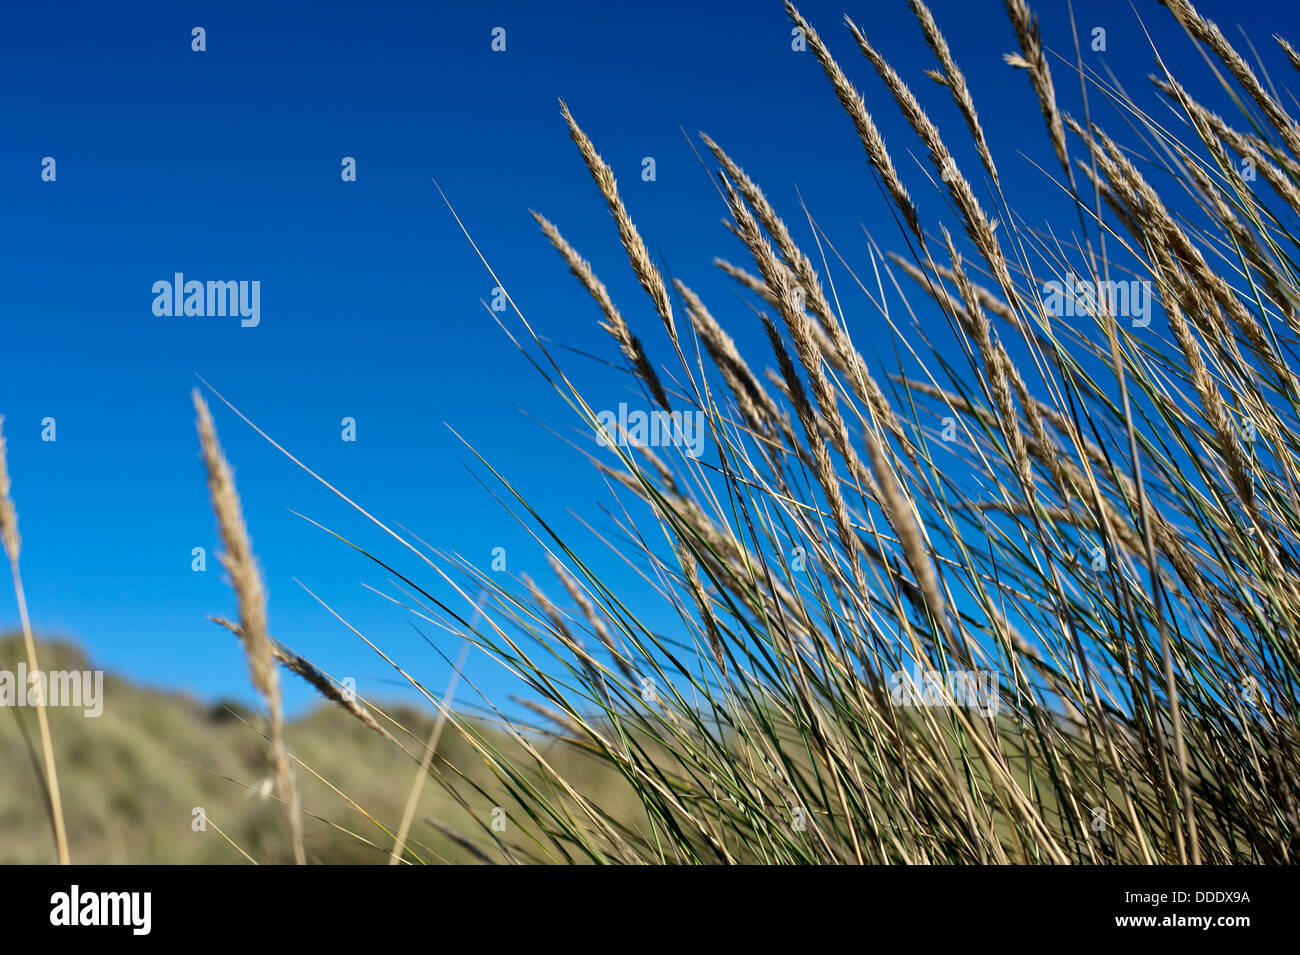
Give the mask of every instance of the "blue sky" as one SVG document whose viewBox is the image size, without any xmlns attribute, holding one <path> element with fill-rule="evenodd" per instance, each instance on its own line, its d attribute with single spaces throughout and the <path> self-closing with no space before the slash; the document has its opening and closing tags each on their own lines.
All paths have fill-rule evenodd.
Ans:
<svg viewBox="0 0 1300 955">
<path fill-rule="evenodd" d="M 533 419 L 564 431 L 575 421 L 478 304 L 493 286 L 432 185 L 435 176 L 530 321 L 548 338 L 616 361 L 593 306 L 533 224 L 529 208 L 549 216 L 592 264 L 657 362 L 672 358 L 650 305 L 628 269 L 610 219 L 569 139 L 556 102 L 562 96 L 617 173 L 633 219 L 669 271 L 697 289 L 758 364 L 770 364 L 758 325 L 710 259 L 745 257 L 718 221 L 725 211 L 682 131 L 707 130 L 760 182 L 790 223 L 800 222 L 795 189 L 854 266 L 865 266 L 863 226 L 887 249 L 903 246 L 850 127 L 811 54 L 794 52 L 781 3 L 243 3 L 7 4 L 0 53 L 0 399 L 24 541 L 23 566 L 33 619 L 41 633 L 78 639 L 98 664 L 207 698 L 251 696 L 237 643 L 204 618 L 235 611 L 221 571 L 187 395 L 200 373 L 285 447 L 375 514 L 486 567 L 493 547 L 506 547 L 508 564 L 558 591 L 537 550 L 481 485 L 453 426 L 542 510 L 599 556 L 602 546 L 565 516 L 570 509 L 599 522 L 600 478 Z M 386 588 L 384 573 L 287 511 L 291 507 L 393 557 L 398 567 L 442 597 L 449 590 L 220 406 L 215 413 L 269 586 L 272 632 L 336 676 L 354 676 L 363 695 L 395 695 L 387 666 L 292 582 L 297 577 L 431 687 L 442 687 L 449 671 L 395 608 L 360 586 Z M 932 7 L 970 81 L 1011 200 L 1025 213 L 1060 200 L 1031 162 L 1052 163 L 1028 81 L 1000 60 L 1016 44 L 999 2 L 938 0 Z M 943 208 L 917 166 L 915 141 L 840 23 L 847 12 L 888 55 L 943 127 L 961 123 L 945 94 L 921 73 L 934 62 L 903 0 L 801 4 L 861 88 L 926 218 Z M 262 321 L 153 315 L 151 286 L 179 271 L 191 279 L 260 281 Z M 1105 62 L 1136 92 L 1153 66 L 1149 45 L 1128 2 L 1079 3 L 1080 32 L 1107 28 Z M 1241 24 L 1281 83 L 1293 80 L 1270 38 L 1275 31 L 1300 40 L 1293 8 L 1206 2 L 1199 7 L 1236 39 Z M 1138 3 L 1169 62 L 1206 80 L 1188 84 L 1219 105 L 1203 65 L 1162 6 Z M 577 380 L 609 408 L 630 397 L 626 377 L 572 355 Z M 850 298 L 851 332 L 863 351 L 890 362 L 880 319 Z M 1036 4 L 1048 46 L 1067 54 L 1070 34 L 1063 1 Z M 516 689 L 492 662 L 472 655 L 468 674 L 498 701 Z M 18 624 L 12 593 L 0 587 L 0 631 Z M 1068 109 L 1077 99 L 1077 83 L 1058 65 L 1057 86 Z M 209 549 L 208 573 L 191 571 L 193 547 Z M 340 181 L 341 158 L 356 158 L 357 182 Z M 357 442 L 341 441 L 341 418 L 357 420 Z M 206 29 L 206 52 L 191 51 L 192 27 Z M 55 158 L 57 181 L 41 181 L 41 160 Z M 506 28 L 506 51 L 491 51 L 493 27 Z M 630 572 L 609 562 L 611 579 L 638 586 Z M 311 692 L 291 684 L 290 707 L 304 706 Z M 41 441 L 43 418 L 56 419 L 57 441 Z M 645 156 L 656 158 L 656 181 L 640 180 Z M 672 614 L 646 605 L 647 618 L 667 624 Z"/>
</svg>

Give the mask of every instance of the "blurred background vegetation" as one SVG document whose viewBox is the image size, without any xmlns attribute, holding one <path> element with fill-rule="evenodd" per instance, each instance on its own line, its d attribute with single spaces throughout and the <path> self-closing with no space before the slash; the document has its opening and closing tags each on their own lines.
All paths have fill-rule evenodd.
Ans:
<svg viewBox="0 0 1300 955">
<path fill-rule="evenodd" d="M 234 701 L 203 702 L 185 695 L 143 687 L 106 672 L 103 715 L 87 719 L 80 709 L 50 707 L 49 711 L 74 864 L 249 864 L 236 845 L 259 863 L 292 862 L 282 808 L 269 793 L 271 774 L 261 715 Z M 302 793 L 308 862 L 320 864 L 385 864 L 419 763 L 333 704 L 323 703 L 286 726 L 286 739 L 295 758 Z M 537 845 L 513 846 L 509 816 L 501 833 L 492 831 L 493 808 L 514 806 L 483 759 L 449 723 L 439 740 L 433 768 L 460 796 L 430 780 L 423 789 L 405 857 L 409 862 L 476 862 L 545 854 Z M 55 856 L 42 782 L 34 709 L 0 706 L 0 864 L 53 864 Z M 588 780 L 585 791 L 609 795 L 615 780 L 572 748 L 551 740 L 538 749 L 572 778 Z M 419 756 L 432 728 L 435 715 L 405 706 L 383 710 L 405 733 L 375 713 L 409 752 Z M 92 665 L 74 642 L 40 642 L 39 661 L 43 671 L 92 669 Z M 0 669 L 14 672 L 25 657 L 20 635 L 0 638 Z M 506 751 L 523 756 L 504 731 L 478 721 L 474 727 Z M 194 831 L 194 809 L 201 807 L 208 821 L 207 831 Z"/>
</svg>

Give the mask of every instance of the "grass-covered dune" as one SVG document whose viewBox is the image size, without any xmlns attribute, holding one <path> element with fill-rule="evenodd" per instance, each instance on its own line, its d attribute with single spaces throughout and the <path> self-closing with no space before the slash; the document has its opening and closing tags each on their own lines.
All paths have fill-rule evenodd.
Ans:
<svg viewBox="0 0 1300 955">
<path fill-rule="evenodd" d="M 105 674 L 103 715 L 87 719 L 79 709 L 47 707 L 69 840 L 75 863 L 249 864 L 243 852 L 259 863 L 293 862 L 282 810 L 273 793 L 263 718 L 235 702 L 205 703 L 184 695 L 139 686 L 129 680 Z M 434 724 L 433 716 L 411 707 L 388 708 L 382 718 L 396 742 L 389 742 L 333 704 L 323 703 L 305 716 L 287 723 L 285 731 L 302 794 L 308 863 L 386 863 L 419 765 L 398 746 L 420 755 Z M 437 786 L 424 786 L 408 841 L 407 862 L 476 862 L 487 852 L 500 862 L 520 837 L 507 816 L 502 830 L 492 830 L 494 807 L 513 807 L 479 756 L 454 732 L 441 735 L 433 772 L 461 774 L 462 803 Z M 55 862 L 34 710 L 0 706 L 0 864 Z M 548 757 L 583 781 L 588 793 L 599 798 L 613 781 L 608 771 L 576 754 L 552 753 Z M 38 643 L 41 670 L 82 671 L 92 666 L 76 644 L 59 641 Z M 0 671 L 15 672 L 26 657 L 21 637 L 0 638 Z M 483 726 L 484 735 L 520 758 L 503 731 Z M 536 845 L 519 845 L 514 851 L 522 862 L 541 852 Z M 195 808 L 205 811 L 207 831 L 195 830 Z"/>
</svg>

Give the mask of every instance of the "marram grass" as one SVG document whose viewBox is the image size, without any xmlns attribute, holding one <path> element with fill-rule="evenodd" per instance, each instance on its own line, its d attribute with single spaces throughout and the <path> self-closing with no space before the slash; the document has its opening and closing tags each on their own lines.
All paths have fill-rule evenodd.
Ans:
<svg viewBox="0 0 1300 955">
<path fill-rule="evenodd" d="M 1157 68 L 1147 96 L 1135 98 L 1081 59 L 1077 34 L 1047 41 L 1023 0 L 1007 0 L 1007 66 L 1024 74 L 1023 126 L 1039 130 L 1055 159 L 1056 219 L 1008 206 L 1000 183 L 1028 160 L 984 134 L 978 101 L 929 8 L 909 0 L 934 62 L 897 71 L 887 41 L 853 20 L 834 38 L 785 5 L 863 150 L 862 175 L 878 181 L 898 225 L 884 250 L 878 229 L 861 262 L 847 262 L 811 217 L 804 241 L 724 145 L 702 135 L 735 242 L 719 265 L 751 305 L 709 302 L 657 265 L 610 168 L 568 105 L 560 113 L 613 219 L 610 229 L 659 321 L 639 329 L 626 317 L 646 309 L 618 302 L 546 209 L 535 219 L 594 305 L 591 313 L 651 411 L 702 414 L 711 451 L 701 458 L 609 433 L 599 412 L 607 400 L 583 393 L 513 298 L 510 337 L 590 433 L 589 459 L 615 495 L 595 550 L 559 535 L 513 483 L 480 457 L 511 510 L 549 551 L 555 582 L 509 578 L 422 545 L 345 499 L 420 561 L 428 579 L 400 578 L 403 607 L 478 645 L 515 675 L 539 726 L 495 714 L 501 734 L 410 682 L 444 714 L 460 758 L 405 744 L 326 676 L 267 636 L 253 577 L 244 577 L 238 633 L 276 720 L 269 660 L 284 663 L 373 730 L 373 746 L 400 746 L 475 822 L 463 830 L 427 821 L 477 862 L 714 863 L 1288 863 L 1300 853 L 1300 744 L 1296 730 L 1300 668 L 1300 479 L 1296 216 L 1300 213 L 1300 127 L 1271 81 L 1185 0 L 1144 21 Z M 1239 109 L 1231 119 L 1197 102 L 1164 66 L 1159 45 L 1195 42 L 1203 47 Z M 642 587 L 614 589 L 601 575 L 611 556 L 637 569 Z M 915 139 L 886 142 L 874 115 L 897 108 Z M 652 601 L 675 609 L 678 625 L 664 632 L 637 613 Z M 394 820 L 383 820 L 379 848 L 410 861 Z M 239 585 L 246 536 L 235 512 L 231 575 Z M 204 408 L 199 408 L 209 473 L 221 462 Z M 741 325 L 766 331 L 766 349 L 741 352 Z M 1057 100 L 1067 83 L 1084 107 L 1073 116 Z M 859 86 L 871 80 L 888 92 L 868 105 Z M 1279 37 L 1285 69 L 1300 68 L 1294 49 Z M 488 767 L 491 785 L 455 760 Z M 903 175 L 921 155 L 930 175 Z"/>
<path fill-rule="evenodd" d="M 541 212 L 534 217 L 595 305 L 651 411 L 702 413 L 716 461 L 615 436 L 520 311 L 518 344 L 596 439 L 590 459 L 622 500 L 605 540 L 641 572 L 645 592 L 615 591 L 602 580 L 596 559 L 556 533 L 500 473 L 507 500 L 547 548 L 570 614 L 527 577 L 516 588 L 454 556 L 418 551 L 438 585 L 489 596 L 479 626 L 408 580 L 432 616 L 473 639 L 523 680 L 545 727 L 514 727 L 524 759 L 502 760 L 497 742 L 453 711 L 448 721 L 485 759 L 511 799 L 476 812 L 483 833 L 462 835 L 481 861 L 522 861 L 492 833 L 495 811 L 549 862 L 1168 863 L 1291 862 L 1299 849 L 1300 751 L 1297 742 L 1297 384 L 1291 369 L 1298 295 L 1289 223 L 1300 210 L 1300 127 L 1217 29 L 1185 2 L 1170 3 L 1171 27 L 1206 45 L 1241 88 L 1242 130 L 1192 100 L 1172 74 L 1154 76 L 1153 96 L 1173 101 L 1177 115 L 1141 105 L 1077 58 L 1053 63 L 1028 6 L 1009 0 L 1009 67 L 1026 73 L 1026 101 L 1056 155 L 1066 227 L 1048 230 L 1006 206 L 999 169 L 1022 158 L 998 153 L 982 131 L 977 104 L 932 12 L 910 3 L 962 123 L 942 130 L 870 32 L 848 19 L 848 37 L 864 59 L 844 61 L 790 3 L 786 7 L 862 144 L 866 165 L 898 212 L 898 248 L 850 273 L 862 296 L 835 288 L 819 229 L 814 261 L 761 189 L 717 141 L 701 135 L 748 267 L 718 262 L 752 296 L 771 353 L 743 355 L 716 312 L 682 281 L 666 282 L 594 142 L 564 103 L 560 112 L 613 219 L 615 235 L 659 319 L 675 364 L 659 368 L 589 262 Z M 886 142 L 853 78 L 865 66 L 878 75 L 918 140 L 953 219 L 927 223 L 892 157 L 915 144 Z M 1069 116 L 1056 102 L 1061 76 L 1138 132 L 1138 148 L 1124 146 L 1089 115 Z M 887 291 L 929 297 L 951 341 L 904 326 L 885 306 Z M 623 783 L 592 798 L 544 754 L 570 748 Z M 888 326 L 909 364 L 883 368 L 855 346 L 853 331 Z M 681 624 L 671 635 L 649 628 L 634 609 L 650 598 L 673 606 Z M 977 674 L 993 681 L 976 708 L 953 696 Z M 979 166 L 962 170 L 948 143 L 973 145 Z M 432 770 L 457 797 L 464 788 L 453 767 Z M 1165 325 L 1135 314 L 1145 292 Z"/>
</svg>

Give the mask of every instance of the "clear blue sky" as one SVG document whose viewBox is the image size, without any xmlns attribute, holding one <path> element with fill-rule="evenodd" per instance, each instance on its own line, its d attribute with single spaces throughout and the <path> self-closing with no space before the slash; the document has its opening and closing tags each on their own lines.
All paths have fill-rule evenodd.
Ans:
<svg viewBox="0 0 1300 955">
<path fill-rule="evenodd" d="M 209 698 L 251 695 L 238 645 L 204 617 L 235 612 L 221 571 L 187 395 L 201 373 L 276 439 L 376 515 L 486 566 L 493 546 L 506 546 L 509 564 L 558 591 L 539 554 L 470 472 L 477 469 L 449 423 L 597 557 L 602 546 L 564 516 L 570 508 L 598 522 L 603 485 L 583 461 L 518 409 L 562 430 L 575 422 L 478 304 L 493 288 L 430 181 L 436 176 L 520 306 L 543 335 L 616 361 L 616 349 L 596 325 L 598 313 L 531 221 L 530 207 L 548 215 L 594 266 L 657 362 L 671 358 L 650 305 L 628 270 L 607 213 L 568 137 L 556 103 L 563 96 L 617 173 L 634 220 L 669 270 L 696 288 L 761 366 L 770 363 L 757 323 L 709 261 L 744 254 L 717 221 L 725 211 L 681 131 L 707 130 L 755 176 L 790 223 L 800 220 L 794 187 L 856 267 L 866 263 L 860 223 L 887 248 L 901 248 L 898 231 L 866 169 L 858 143 L 811 54 L 790 50 L 790 26 L 778 0 L 738 3 L 265 3 L 6 3 L 0 43 L 0 413 L 5 416 L 29 601 L 39 631 L 80 640 L 98 664 Z M 354 676 L 363 695 L 394 693 L 386 666 L 291 581 L 298 577 L 431 687 L 442 687 L 449 671 L 394 608 L 360 586 L 387 588 L 383 572 L 286 510 L 292 507 L 394 557 L 396 565 L 442 597 L 449 591 L 220 406 L 214 408 L 270 590 L 272 632 L 337 676 Z M 1018 149 L 1047 167 L 1051 159 L 1028 80 L 1000 60 L 1016 43 L 999 2 L 938 0 L 932 7 L 969 79 L 1013 203 L 1026 212 L 1058 197 Z M 934 63 L 903 0 L 810 0 L 801 6 L 866 95 L 925 217 L 943 208 L 913 160 L 915 141 L 840 23 L 848 12 L 890 57 L 943 127 L 961 122 L 944 93 L 921 73 Z M 259 280 L 261 325 L 243 329 L 236 318 L 155 317 L 151 286 L 179 271 L 196 280 Z M 1128 2 L 1079 2 L 1080 32 L 1107 28 L 1106 63 L 1136 92 L 1153 66 L 1149 45 Z M 1235 38 L 1242 24 L 1281 83 L 1295 84 L 1270 35 L 1300 36 L 1294 6 L 1205 2 L 1199 7 Z M 1162 6 L 1137 3 L 1171 63 L 1206 78 L 1205 68 Z M 626 379 L 573 355 L 578 380 L 609 407 L 628 397 Z M 879 319 L 850 297 L 858 347 L 889 362 Z M 1048 46 L 1069 53 L 1064 1 L 1037 3 Z M 469 673 L 499 701 L 516 688 L 484 657 L 472 657 Z M 0 587 L 0 631 L 18 625 L 12 593 Z M 1074 111 L 1078 84 L 1057 67 L 1062 101 Z M 209 548 L 208 573 L 190 571 L 194 546 Z M 342 157 L 356 157 L 357 182 L 340 181 Z M 357 419 L 358 441 L 340 441 L 342 417 Z M 657 181 L 640 181 L 644 156 L 656 158 Z M 40 181 L 44 156 L 57 160 L 57 181 Z M 191 51 L 192 27 L 206 28 L 206 52 Z M 57 442 L 41 441 L 43 418 L 57 419 Z M 491 51 L 492 28 L 506 28 L 506 52 Z M 303 706 L 311 692 L 290 684 L 290 706 Z M 1225 109 L 1208 81 L 1189 84 Z M 636 579 L 611 563 L 613 581 Z"/>
</svg>

